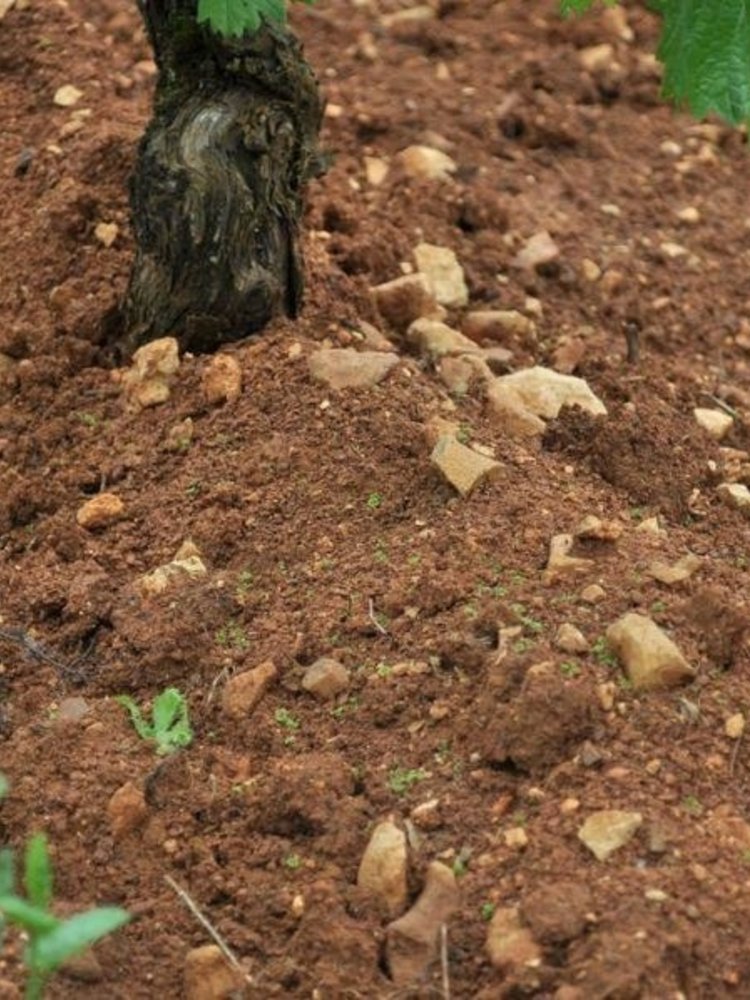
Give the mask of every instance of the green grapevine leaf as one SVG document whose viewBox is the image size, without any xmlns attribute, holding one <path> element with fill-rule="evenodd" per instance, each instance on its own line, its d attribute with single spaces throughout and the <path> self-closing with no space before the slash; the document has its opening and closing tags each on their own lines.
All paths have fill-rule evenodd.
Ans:
<svg viewBox="0 0 750 1000">
<path fill-rule="evenodd" d="M 286 8 L 284 0 L 198 0 L 197 20 L 199 24 L 207 23 L 214 32 L 225 37 L 241 36 L 258 30 L 263 20 L 284 24 L 286 19 Z"/>
<path fill-rule="evenodd" d="M 34 941 L 32 951 L 34 968 L 39 972 L 45 974 L 52 972 L 67 959 L 128 922 L 129 914 L 118 907 L 105 907 L 90 910 L 76 915 L 61 923 Z"/>
<path fill-rule="evenodd" d="M 658 7 L 664 19 L 663 35 L 658 54 L 665 66 L 664 94 L 685 106 L 696 116 L 703 117 L 712 111 L 734 125 L 746 120 L 750 115 L 750 0 L 722 0 L 710 3 L 705 0 L 660 0 Z"/>
<path fill-rule="evenodd" d="M 25 863 L 24 878 L 27 895 L 30 902 L 35 906 L 45 910 L 49 909 L 53 894 L 53 882 L 52 871 L 46 839 L 43 834 L 36 834 L 28 842 L 25 853 Z"/>
</svg>

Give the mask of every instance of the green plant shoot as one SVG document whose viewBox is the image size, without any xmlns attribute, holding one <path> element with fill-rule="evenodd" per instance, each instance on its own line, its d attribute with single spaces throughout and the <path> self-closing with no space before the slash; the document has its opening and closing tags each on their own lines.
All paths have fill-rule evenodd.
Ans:
<svg viewBox="0 0 750 1000">
<path fill-rule="evenodd" d="M 136 731 L 142 739 L 156 742 L 157 753 L 161 755 L 171 753 L 190 744 L 193 738 L 193 732 L 189 721 L 188 708 L 184 695 L 175 688 L 167 688 L 154 699 L 152 710 L 152 723 L 147 722 L 135 701 L 130 696 L 124 695 L 118 696 L 114 699 L 127 710 Z"/>
<path fill-rule="evenodd" d="M 123 925 L 129 920 L 128 912 L 118 907 L 95 908 L 62 920 L 51 912 L 53 897 L 53 873 L 46 839 L 43 834 L 36 834 L 28 841 L 24 861 L 24 878 L 25 898 L 16 893 L 12 852 L 8 848 L 0 852 L 0 932 L 6 923 L 17 927 L 25 933 L 27 939 L 24 960 L 28 973 L 25 994 L 26 1000 L 40 1000 L 47 980 L 65 961 Z"/>
</svg>

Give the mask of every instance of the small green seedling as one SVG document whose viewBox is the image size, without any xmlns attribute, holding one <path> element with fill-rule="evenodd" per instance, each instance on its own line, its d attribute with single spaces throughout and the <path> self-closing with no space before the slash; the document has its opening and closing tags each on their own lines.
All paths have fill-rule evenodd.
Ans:
<svg viewBox="0 0 750 1000">
<path fill-rule="evenodd" d="M 409 791 L 412 786 L 424 780 L 428 777 L 427 773 L 421 769 L 411 769 L 396 767 L 390 771 L 387 782 L 389 789 L 398 795 L 402 795 Z"/>
<path fill-rule="evenodd" d="M 574 661 L 564 661 L 558 666 L 563 677 L 571 679 L 580 675 L 581 671 L 581 666 Z"/>
<path fill-rule="evenodd" d="M 293 732 L 299 730 L 301 724 L 298 718 L 287 709 L 283 707 L 279 707 L 274 714 L 274 719 L 278 725 L 287 730 Z"/>
<path fill-rule="evenodd" d="M 618 666 L 618 660 L 608 643 L 605 636 L 599 636 L 590 650 L 598 662 L 603 666 L 614 668 Z"/>
<path fill-rule="evenodd" d="M 193 732 L 189 720 L 187 703 L 183 694 L 175 688 L 167 688 L 155 698 L 152 707 L 152 723 L 148 723 L 144 718 L 139 707 L 131 697 L 126 695 L 117 696 L 115 700 L 127 710 L 136 731 L 142 739 L 155 741 L 158 754 L 162 755 L 171 753 L 181 748 L 189 746 L 193 739 Z"/>
<path fill-rule="evenodd" d="M 25 992 L 25 1000 L 41 1000 L 47 979 L 68 959 L 125 924 L 129 919 L 129 913 L 118 907 L 95 908 L 63 920 L 52 914 L 53 878 L 46 838 L 43 834 L 36 834 L 27 843 L 24 862 L 24 879 L 25 897 L 16 893 L 13 855 L 10 849 L 0 850 L 0 935 L 6 923 L 15 926 L 24 932 L 27 942 L 24 953 L 24 960 L 28 973 Z"/>
<path fill-rule="evenodd" d="M 372 510 L 376 510 L 382 505 L 383 497 L 381 493 L 377 492 L 373 492 L 368 495 L 366 503 L 367 507 Z"/>
<path fill-rule="evenodd" d="M 496 908 L 495 904 L 491 902 L 484 902 L 480 908 L 480 915 L 483 921 L 488 922 L 491 920 L 494 915 Z"/>
<path fill-rule="evenodd" d="M 291 871 L 299 870 L 302 866 L 302 859 L 295 853 L 290 853 L 283 858 L 282 863 L 284 867 Z"/>
</svg>

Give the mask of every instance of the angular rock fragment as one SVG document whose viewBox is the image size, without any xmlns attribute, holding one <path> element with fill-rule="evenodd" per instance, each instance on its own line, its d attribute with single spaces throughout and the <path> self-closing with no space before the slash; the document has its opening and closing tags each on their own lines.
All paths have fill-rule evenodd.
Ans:
<svg viewBox="0 0 750 1000">
<path fill-rule="evenodd" d="M 407 885 L 408 855 L 406 834 L 390 819 L 376 825 L 373 831 L 360 864 L 357 879 L 358 886 L 365 890 L 383 903 L 392 918 L 402 912 L 407 902 L 408 889 Z"/>
<path fill-rule="evenodd" d="M 606 634 L 607 641 L 622 663 L 635 690 L 654 690 L 673 687 L 687 682 L 695 678 L 695 671 L 688 663 L 674 642 L 648 617 L 632 612 L 624 615 L 609 627 Z"/>
<path fill-rule="evenodd" d="M 278 675 L 278 670 L 273 661 L 266 661 L 253 669 L 236 674 L 227 683 L 222 694 L 222 708 L 225 714 L 234 719 L 241 719 L 249 716 L 264 696 L 268 688 Z"/>
<path fill-rule="evenodd" d="M 372 288 L 371 293 L 378 310 L 383 318 L 396 330 L 402 332 L 413 322 L 421 317 L 435 316 L 438 308 L 429 280 L 425 275 L 417 273 L 400 277 Z"/>
<path fill-rule="evenodd" d="M 238 399 L 242 390 L 242 370 L 238 361 L 234 356 L 227 354 L 219 354 L 212 358 L 203 374 L 201 383 L 204 399 L 211 405 L 227 402 L 231 403 Z"/>
<path fill-rule="evenodd" d="M 407 340 L 422 353 L 435 357 L 449 355 L 480 354 L 476 344 L 446 324 L 429 318 L 419 318 L 410 325 L 407 332 Z"/>
<path fill-rule="evenodd" d="M 487 928 L 486 946 L 491 965 L 507 974 L 514 972 L 527 966 L 535 967 L 541 963 L 542 950 L 529 929 L 523 925 L 517 907 L 507 907 L 496 910 Z"/>
<path fill-rule="evenodd" d="M 306 670 L 301 683 L 304 689 L 322 700 L 331 700 L 348 688 L 350 681 L 350 672 L 343 664 L 333 658 L 322 657 L 309 666 Z"/>
<path fill-rule="evenodd" d="M 315 380 L 323 383 L 336 390 L 351 388 L 369 388 L 382 381 L 399 362 L 398 354 L 375 351 L 358 351 L 352 348 L 343 349 L 324 349 L 316 352 L 309 359 L 310 373 Z"/>
<path fill-rule="evenodd" d="M 649 565 L 646 571 L 648 575 L 666 585 L 671 586 L 683 582 L 688 579 L 699 569 L 702 564 L 701 558 L 693 553 L 688 553 L 672 565 L 659 561 L 655 561 Z"/>
<path fill-rule="evenodd" d="M 462 496 L 467 497 L 481 482 L 491 479 L 499 473 L 502 467 L 499 462 L 479 454 L 472 449 L 460 443 L 453 436 L 445 435 L 438 439 L 431 456 L 432 463 Z"/>
<path fill-rule="evenodd" d="M 414 250 L 414 254 L 418 270 L 428 278 L 437 302 L 449 308 L 460 308 L 468 303 L 468 293 L 463 270 L 454 251 L 449 248 L 421 242 Z"/>
<path fill-rule="evenodd" d="M 386 959 L 394 984 L 399 987 L 412 983 L 422 976 L 428 967 L 439 955 L 441 927 L 447 923 L 460 904 L 460 895 L 454 874 L 448 867 L 439 862 L 432 862 L 427 868 L 424 887 L 414 906 L 400 918 L 388 925 L 386 933 Z"/>
<path fill-rule="evenodd" d="M 578 831 L 578 837 L 599 861 L 604 861 L 614 852 L 629 842 L 642 823 L 641 813 L 618 810 L 603 810 L 591 814 Z"/>
<path fill-rule="evenodd" d="M 455 161 L 445 153 L 432 147 L 421 145 L 416 145 L 408 147 L 397 154 L 396 161 L 408 176 L 431 180 L 448 180 L 458 169 Z"/>
<path fill-rule="evenodd" d="M 173 560 L 159 566 L 139 579 L 138 586 L 144 596 L 155 596 L 172 587 L 176 587 L 184 583 L 207 575 L 208 571 L 199 549 L 189 538 L 178 549 Z"/>
<path fill-rule="evenodd" d="M 77 512 L 76 521 L 81 527 L 87 530 L 99 530 L 107 527 L 121 519 L 124 513 L 125 506 L 121 498 L 111 493 L 100 493 L 82 505 Z"/>
<path fill-rule="evenodd" d="M 149 342 L 137 350 L 133 356 L 131 368 L 124 373 L 121 380 L 124 393 L 127 401 L 138 407 L 144 408 L 162 404 L 169 398 L 172 384 L 179 367 L 178 341 L 172 337 L 166 337 Z"/>
</svg>

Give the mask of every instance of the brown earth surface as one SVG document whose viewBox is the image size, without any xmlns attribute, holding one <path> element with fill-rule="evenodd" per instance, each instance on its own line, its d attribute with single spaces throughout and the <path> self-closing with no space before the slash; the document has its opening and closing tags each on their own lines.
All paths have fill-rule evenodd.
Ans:
<svg viewBox="0 0 750 1000">
<path fill-rule="evenodd" d="M 233 403 L 207 403 L 201 383 L 209 358 L 184 356 L 165 404 L 136 412 L 125 405 L 120 376 L 102 346 L 102 321 L 123 290 L 133 249 L 128 224 L 127 181 L 148 111 L 154 70 L 134 4 L 123 0 L 19 0 L 0 25 L 0 274 L 0 767 L 11 787 L 0 809 L 0 841 L 20 851 L 31 832 L 45 830 L 54 856 L 57 898 L 68 908 L 115 902 L 131 911 L 133 921 L 53 980 L 50 997 L 213 998 L 184 986 L 187 953 L 211 939 L 164 878 L 183 886 L 248 971 L 247 997 L 556 997 L 560 1000 L 750 997 L 750 747 L 726 721 L 750 710 L 746 595 L 750 558 L 749 522 L 717 493 L 718 482 L 750 480 L 750 300 L 750 172 L 743 133 L 690 120 L 659 103 L 655 20 L 638 4 L 627 6 L 629 32 L 614 20 L 561 21 L 554 2 L 442 0 L 404 19 L 393 0 L 330 0 L 292 15 L 329 100 L 324 139 L 334 164 L 310 189 L 306 242 L 308 293 L 305 315 L 226 350 L 241 366 L 244 390 Z M 368 289 L 404 273 L 420 240 L 454 249 L 465 271 L 472 309 L 520 309 L 535 325 L 501 340 L 514 371 L 538 363 L 582 376 L 609 409 L 602 419 L 565 409 L 541 439 L 516 439 L 487 407 L 479 384 L 452 398 L 438 372 L 378 316 Z M 432 861 L 454 870 L 461 900 L 419 981 L 395 981 L 386 948 L 387 922 L 417 899 Z M 635 693 L 601 637 L 625 611 L 646 613 L 670 634 L 697 673 L 685 688 Z M 322 347 L 358 346 L 367 321 L 392 339 L 400 361 L 377 387 L 336 392 L 311 378 L 308 360 Z M 393 914 L 357 883 L 358 867 L 375 824 L 389 816 L 408 834 L 408 897 Z M 186 694 L 196 737 L 188 749 L 164 758 L 138 737 L 114 695 L 127 693 L 143 704 L 170 685 Z M 501 468 L 467 498 L 459 498 L 430 463 L 429 421 L 437 415 L 460 424 L 462 440 L 492 451 Z M 550 540 L 592 514 L 621 527 L 617 540 L 579 540 L 573 554 L 590 560 L 576 575 L 544 576 Z M 605 808 L 641 813 L 642 824 L 626 845 L 601 862 L 577 838 L 588 816 Z M 157 596 L 143 596 L 137 580 L 172 557 L 191 539 L 209 572 Z M 486 945 L 490 916 L 516 906 L 532 960 L 492 961 Z M 458 165 L 452 178 L 416 181 L 396 165 L 396 154 L 415 143 L 444 149 Z M 227 682 L 268 660 L 278 671 L 253 711 L 227 710 Z M 317 700 L 301 685 L 306 668 L 325 655 L 350 669 L 348 688 L 330 701 Z M 559 257 L 536 272 L 512 266 L 523 241 L 543 229 L 558 243 Z M 103 491 L 123 501 L 123 517 L 96 531 L 76 523 L 81 505 Z M 12 997 L 23 979 L 20 938 L 8 934 L 0 963 L 0 995 Z M 702 561 L 690 579 L 668 586 L 646 572 L 655 559 L 672 564 L 691 551 Z M 694 407 L 730 410 L 734 427 L 720 444 L 695 423 Z M 554 643 L 562 623 L 581 629 L 589 651 L 571 656 Z M 128 782 L 144 795 L 124 831 L 114 821 Z M 390 162 L 385 181 L 367 182 L 365 156 Z M 57 107 L 53 95 L 70 83 L 83 93 L 74 107 Z M 626 361 L 626 331 L 640 330 L 638 363 Z M 613 46 L 590 71 L 591 45 Z M 191 417 L 193 440 L 170 431 Z"/>
</svg>

